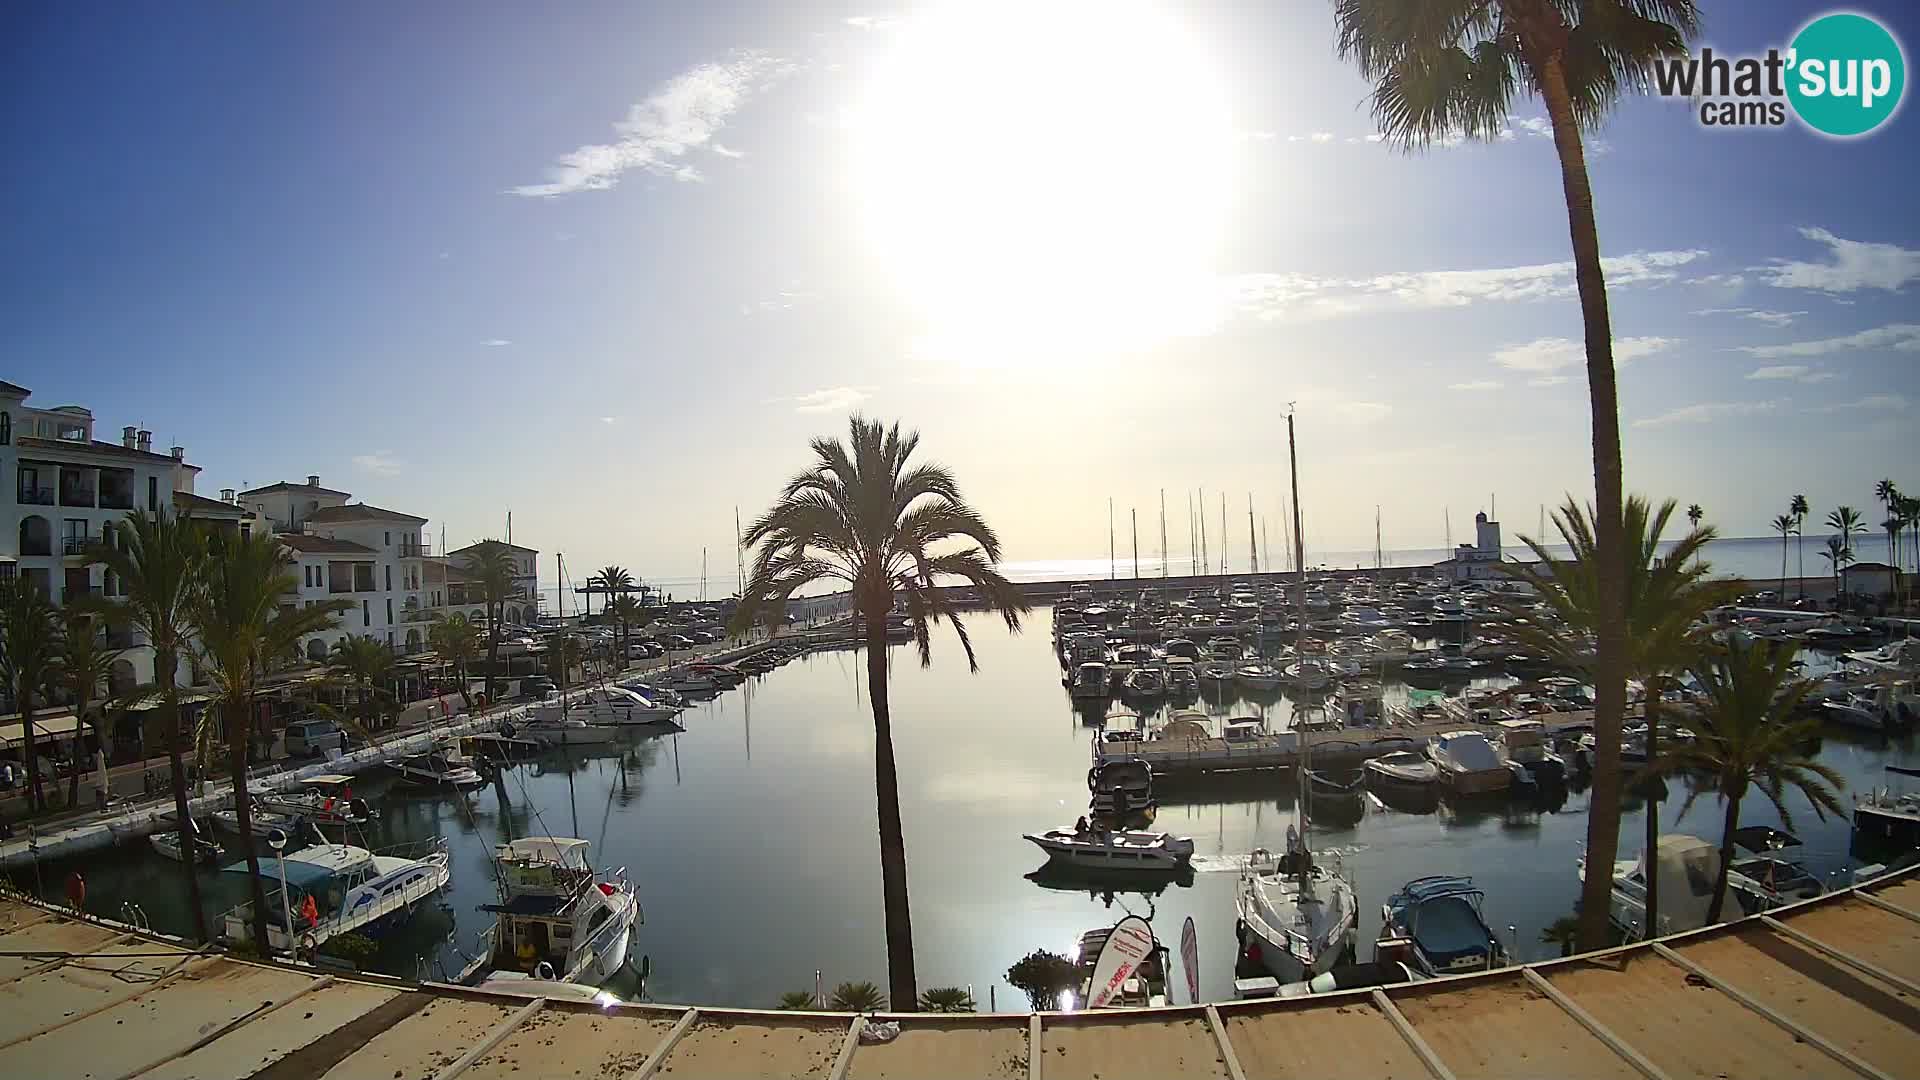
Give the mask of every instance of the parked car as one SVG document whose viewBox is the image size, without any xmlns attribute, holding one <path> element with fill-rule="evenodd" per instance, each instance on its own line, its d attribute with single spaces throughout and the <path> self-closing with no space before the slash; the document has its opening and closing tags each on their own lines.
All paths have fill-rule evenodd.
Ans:
<svg viewBox="0 0 1920 1080">
<path fill-rule="evenodd" d="M 557 684 L 548 676 L 530 676 L 521 678 L 519 686 L 520 696 L 525 699 L 537 700 L 542 699 L 547 695 L 557 691 Z"/>
<path fill-rule="evenodd" d="M 704 630 L 695 630 L 690 636 L 693 643 L 698 644 L 710 644 L 715 643 L 718 639 L 714 633 Z"/>
<path fill-rule="evenodd" d="M 676 634 L 670 635 L 662 640 L 667 650 L 679 651 L 692 648 L 694 644 L 692 640 L 684 636 Z"/>
<path fill-rule="evenodd" d="M 332 721 L 320 720 L 298 720 L 288 724 L 285 733 L 285 748 L 289 756 L 308 756 L 321 754 L 328 750 L 342 751 L 345 747 L 344 733 Z"/>
</svg>

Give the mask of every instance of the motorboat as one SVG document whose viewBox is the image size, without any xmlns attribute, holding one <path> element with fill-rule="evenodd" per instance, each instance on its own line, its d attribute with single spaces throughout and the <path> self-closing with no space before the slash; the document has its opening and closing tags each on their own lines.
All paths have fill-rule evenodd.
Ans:
<svg viewBox="0 0 1920 1080">
<path fill-rule="evenodd" d="M 1210 660 L 1199 665 L 1198 678 L 1201 682 L 1223 685 L 1233 682 L 1236 676 L 1235 665 L 1226 661 Z"/>
<path fill-rule="evenodd" d="M 1267 734 L 1265 722 L 1257 717 L 1237 717 L 1227 720 L 1222 727 L 1222 738 L 1230 744 L 1239 744 L 1252 742 Z"/>
<path fill-rule="evenodd" d="M 1487 924 L 1482 911 L 1484 892 L 1474 887 L 1470 877 L 1440 875 L 1414 879 L 1390 897 L 1382 906 L 1381 935 L 1376 944 L 1375 962 L 1398 962 L 1429 976 L 1494 969 L 1508 964 L 1507 952 Z"/>
<path fill-rule="evenodd" d="M 518 728 L 518 735 L 546 747 L 561 745 L 598 745 L 619 741 L 627 729 L 596 725 L 577 719 L 562 720 L 557 715 L 547 718 L 536 718 Z"/>
<path fill-rule="evenodd" d="M 1133 669 L 1125 677 L 1124 690 L 1128 695 L 1138 698 L 1155 698 L 1165 695 L 1166 685 L 1164 674 L 1158 666 L 1144 666 Z"/>
<path fill-rule="evenodd" d="M 1523 719 L 1508 719 L 1497 722 L 1500 732 L 1498 749 L 1504 758 L 1519 765 L 1538 783 L 1558 783 L 1564 781 L 1567 771 L 1566 761 L 1547 744 L 1544 724 L 1537 720 Z"/>
<path fill-rule="evenodd" d="M 681 693 L 710 693 L 724 688 L 709 674 L 704 672 L 697 672 L 687 668 L 673 668 L 659 674 L 659 684 Z"/>
<path fill-rule="evenodd" d="M 1108 695 L 1107 666 L 1100 662 L 1087 662 L 1081 664 L 1076 668 L 1069 691 L 1070 697 L 1076 700 L 1102 699 Z"/>
<path fill-rule="evenodd" d="M 185 862 L 178 829 L 163 829 L 150 835 L 149 842 L 154 851 L 164 857 L 176 862 Z M 222 854 L 219 845 L 202 833 L 196 824 L 191 830 L 191 848 L 196 865 L 217 865 Z"/>
<path fill-rule="evenodd" d="M 1152 768 L 1145 760 L 1137 757 L 1108 758 L 1089 769 L 1087 780 L 1090 796 L 1090 811 L 1095 814 L 1122 818 L 1145 811 L 1154 806 Z"/>
<path fill-rule="evenodd" d="M 407 917 L 426 899 L 444 889 L 450 879 L 450 863 L 445 839 L 437 838 L 411 852 L 376 854 L 364 848 L 342 844 L 319 844 L 261 863 L 262 885 L 274 909 L 267 920 L 269 948 L 275 953 L 310 952 L 334 937 L 353 931 L 373 936 Z M 250 939 L 253 905 L 247 901 L 221 915 L 222 932 L 230 942 Z M 250 869 L 245 861 L 225 867 L 225 872 L 246 875 Z M 311 917 L 306 913 L 311 900 Z"/>
<path fill-rule="evenodd" d="M 1262 848 L 1252 852 L 1240 879 L 1235 903 L 1242 958 L 1259 965 L 1282 983 L 1307 980 L 1331 970 L 1350 950 L 1357 921 L 1357 903 L 1352 885 L 1342 873 L 1316 863 L 1292 826 L 1288 829 L 1288 851 L 1279 857 Z"/>
<path fill-rule="evenodd" d="M 634 691 L 615 686 L 603 686 L 570 692 L 563 698 L 556 694 L 533 708 L 535 721 L 555 717 L 581 720 L 595 725 L 661 731 L 678 731 L 683 729 L 673 720 L 681 710 L 655 702 Z"/>
<path fill-rule="evenodd" d="M 1475 730 L 1458 730 L 1435 735 L 1428 742 L 1426 752 L 1436 767 L 1441 786 L 1457 796 L 1506 791 L 1513 785 L 1514 772 L 1485 735 Z"/>
<path fill-rule="evenodd" d="M 1920 848 L 1920 795 L 1912 792 L 1898 792 L 1882 787 L 1855 795 L 1853 830 L 1856 847 L 1863 838 L 1877 846 L 1904 851 Z"/>
<path fill-rule="evenodd" d="M 1287 666 L 1282 672 L 1285 684 L 1299 689 L 1310 690 L 1324 689 L 1334 681 L 1335 673 L 1329 663 L 1323 660 L 1307 658 L 1299 660 Z"/>
<path fill-rule="evenodd" d="M 481 906 L 496 916 L 489 953 L 493 974 L 515 973 L 593 987 L 612 977 L 626 964 L 633 928 L 642 916 L 636 890 L 622 870 L 597 874 L 588 861 L 589 841 L 570 837 L 536 836 L 517 839 L 495 848 L 494 859 L 502 894 L 500 902 Z"/>
<path fill-rule="evenodd" d="M 301 832 L 301 819 L 294 815 L 275 812 L 254 806 L 249 815 L 250 836 L 257 840 L 266 840 L 277 831 L 289 837 L 297 837 Z M 242 835 L 236 809 L 225 809 L 214 812 L 208 816 L 213 825 L 226 835 L 238 838 Z"/>
<path fill-rule="evenodd" d="M 1257 661 L 1241 664 L 1235 671 L 1235 679 L 1240 685 L 1253 690 L 1267 690 L 1278 689 L 1283 678 L 1280 669 L 1269 663 Z"/>
<path fill-rule="evenodd" d="M 1108 999 L 1102 1009 L 1160 1007 L 1171 1004 L 1167 991 L 1170 950 L 1156 938 L 1150 950 L 1139 961 L 1129 976 Z M 1092 929 L 1082 935 L 1069 958 L 1074 964 L 1077 977 L 1077 1008 L 1085 1009 L 1095 993 L 1092 981 L 1098 961 L 1113 931 L 1111 926 Z"/>
<path fill-rule="evenodd" d="M 479 787 L 485 783 L 484 777 L 462 758 L 444 751 L 435 751 L 398 759 L 388 763 L 388 767 L 398 778 L 401 784 L 420 789 L 462 789 Z"/>
<path fill-rule="evenodd" d="M 1434 762 L 1422 754 L 1411 751 L 1397 751 L 1368 760 L 1363 767 L 1366 779 L 1372 784 L 1406 788 L 1432 789 L 1440 779 L 1438 769 Z"/>
<path fill-rule="evenodd" d="M 1652 873 L 1657 875 L 1659 912 L 1657 936 L 1699 929 L 1709 924 L 1707 919 L 1721 867 L 1720 849 L 1700 838 L 1684 834 L 1667 834 L 1660 836 L 1654 852 Z M 1825 887 L 1797 864 L 1773 855 L 1761 855 L 1727 867 L 1728 903 L 1722 905 L 1722 920 L 1754 914 L 1824 893 Z M 1638 858 L 1615 861 L 1609 919 L 1630 941 L 1645 938 L 1647 884 L 1650 878 L 1646 850 Z M 1736 831 L 1736 846 L 1758 845 L 1761 851 L 1778 851 L 1770 842 L 1774 833 L 1798 844 L 1791 835 L 1760 827 Z M 1585 859 L 1576 863 L 1577 872 L 1584 878 Z"/>
<path fill-rule="evenodd" d="M 628 679 L 615 683 L 618 687 L 635 692 L 659 705 L 679 709 L 684 709 L 686 702 L 679 692 L 651 682 L 638 679 Z"/>
<path fill-rule="evenodd" d="M 1075 867 L 1104 870 L 1146 870 L 1163 871 L 1187 865 L 1194 851 L 1192 839 L 1159 832 L 1120 830 L 1111 831 L 1055 829 L 1040 834 L 1025 834 L 1025 838 L 1047 853 L 1051 860 Z"/>
<path fill-rule="evenodd" d="M 327 774 L 305 778 L 297 790 L 256 793 L 255 804 L 266 811 L 296 818 L 302 818 L 320 826 L 362 828 L 379 815 L 365 800 L 355 798 L 352 792 L 352 776 Z"/>
<path fill-rule="evenodd" d="M 1882 684 L 1853 690 L 1841 698 L 1825 700 L 1821 705 L 1828 720 L 1839 724 L 1879 732 L 1905 728 L 1912 725 L 1915 715 L 1911 699 L 1911 687 L 1906 684 Z"/>
<path fill-rule="evenodd" d="M 1168 693 L 1173 696 L 1187 698 L 1197 695 L 1200 691 L 1200 683 L 1195 664 L 1191 661 L 1183 658 L 1175 657 L 1167 660 L 1165 668 Z"/>
</svg>

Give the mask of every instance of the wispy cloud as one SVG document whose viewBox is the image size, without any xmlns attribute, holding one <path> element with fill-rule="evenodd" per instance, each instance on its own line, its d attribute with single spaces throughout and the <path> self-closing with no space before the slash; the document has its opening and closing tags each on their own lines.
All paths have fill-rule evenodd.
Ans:
<svg viewBox="0 0 1920 1080">
<path fill-rule="evenodd" d="M 610 426 L 618 424 L 622 417 L 611 415 L 605 415 L 598 418 L 601 424 Z"/>
<path fill-rule="evenodd" d="M 1571 381 L 1571 377 L 1562 375 L 1536 377 L 1528 379 L 1527 386 L 1541 388 L 1557 386 Z"/>
<path fill-rule="evenodd" d="M 1491 391 L 1500 389 L 1503 384 L 1497 380 L 1474 380 L 1476 381 L 1461 382 L 1449 384 L 1448 389 L 1455 391 L 1475 392 L 1482 391 Z"/>
<path fill-rule="evenodd" d="M 1808 311 L 1776 311 L 1743 307 L 1709 308 L 1696 310 L 1691 313 L 1696 316 L 1707 317 L 1724 315 L 1744 318 L 1775 327 L 1782 327 L 1792 324 L 1798 317 L 1807 315 Z"/>
<path fill-rule="evenodd" d="M 1855 350 L 1884 349 L 1906 352 L 1920 351 L 1920 324 L 1898 323 L 1861 331 L 1849 335 L 1780 345 L 1740 346 L 1740 350 L 1761 359 L 1797 358 L 1814 357 Z"/>
<path fill-rule="evenodd" d="M 402 470 L 402 463 L 392 456 L 392 451 L 383 449 L 369 454 L 357 455 L 351 460 L 355 466 L 372 474 L 384 476 L 397 476 Z"/>
<path fill-rule="evenodd" d="M 1711 402 L 1688 405 L 1654 416 L 1634 421 L 1633 426 L 1637 428 L 1645 428 L 1684 424 L 1696 424 L 1707 423 L 1726 418 L 1764 414 L 1776 411 L 1781 403 L 1774 401 L 1756 402 Z"/>
<path fill-rule="evenodd" d="M 702 178 L 697 169 L 685 160 L 690 152 L 708 146 L 730 117 L 769 79 L 785 70 L 781 60 L 749 51 L 723 62 L 701 65 L 669 81 L 633 107 L 625 120 L 615 125 L 617 139 L 610 143 L 585 145 L 562 156 L 549 173 L 548 182 L 514 187 L 512 193 L 532 197 L 553 197 L 581 191 L 602 190 L 615 186 L 623 173 L 634 170 L 691 182 Z"/>
<path fill-rule="evenodd" d="M 844 18 L 844 24 L 862 30 L 880 30 L 893 26 L 898 22 L 893 16 L 879 15 L 860 15 Z"/>
<path fill-rule="evenodd" d="M 1585 363 L 1585 344 L 1568 338 L 1551 337 L 1503 347 L 1492 355 L 1495 363 L 1510 370 L 1539 373 L 1551 372 Z M 1614 341 L 1613 355 L 1615 363 L 1624 364 L 1660 352 L 1678 343 L 1677 339 L 1655 336 L 1620 338 Z"/>
<path fill-rule="evenodd" d="M 713 143 L 711 148 L 714 153 L 722 157 L 738 159 L 746 156 L 745 152 L 729 148 L 717 142 Z"/>
<path fill-rule="evenodd" d="M 1906 411 L 1912 403 L 1904 395 L 1888 393 L 1884 394 L 1869 395 L 1852 401 L 1826 406 L 1813 411 L 1824 412 L 1834 412 L 1856 410 L 1879 411 Z"/>
<path fill-rule="evenodd" d="M 859 386 L 841 386 L 813 391 L 786 400 L 793 402 L 797 413 L 817 413 L 843 411 L 853 408 L 871 397 L 871 387 Z"/>
<path fill-rule="evenodd" d="M 740 305 L 741 315 L 751 315 L 792 309 L 810 298 L 813 294 L 808 291 L 797 289 L 785 289 L 778 292 L 772 297 Z"/>
<path fill-rule="evenodd" d="M 497 348 L 510 346 L 512 343 L 510 340 L 501 338 L 490 338 L 482 341 L 481 345 L 485 347 Z"/>
<path fill-rule="evenodd" d="M 1835 373 L 1823 370 L 1817 370 L 1804 365 L 1774 365 L 1757 368 L 1745 377 L 1750 380 L 1789 380 L 1805 383 L 1814 383 L 1827 381 L 1836 377 Z"/>
<path fill-rule="evenodd" d="M 1753 268 L 1762 281 L 1775 287 L 1804 289 L 1832 293 L 1845 293 L 1868 289 L 1897 291 L 1920 278 L 1920 250 L 1902 248 L 1895 244 L 1854 241 L 1838 237 L 1826 229 L 1802 227 L 1799 231 L 1801 236 L 1827 246 L 1826 258 L 1821 261 L 1777 260 L 1767 266 Z"/>
<path fill-rule="evenodd" d="M 1565 298 L 1576 294 L 1572 261 L 1499 268 L 1385 273 L 1366 278 L 1335 278 L 1303 273 L 1264 273 L 1241 275 L 1228 283 L 1241 309 L 1261 319 L 1328 317 L 1396 309 L 1419 310 L 1465 306 L 1482 302 L 1506 302 Z M 1706 256 L 1702 250 L 1642 251 L 1602 260 L 1610 288 L 1670 282 L 1678 276 L 1678 268 Z"/>
</svg>

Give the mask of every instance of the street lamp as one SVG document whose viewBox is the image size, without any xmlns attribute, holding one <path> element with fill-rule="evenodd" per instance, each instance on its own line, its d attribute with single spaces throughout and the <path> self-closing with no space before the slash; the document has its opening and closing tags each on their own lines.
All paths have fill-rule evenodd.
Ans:
<svg viewBox="0 0 1920 1080">
<path fill-rule="evenodd" d="M 290 893 L 285 872 L 283 853 L 288 841 L 288 834 L 283 830 L 277 827 L 270 830 L 267 836 L 267 843 L 274 853 L 282 891 L 283 914 L 290 955 L 293 959 L 297 960 Z"/>
</svg>

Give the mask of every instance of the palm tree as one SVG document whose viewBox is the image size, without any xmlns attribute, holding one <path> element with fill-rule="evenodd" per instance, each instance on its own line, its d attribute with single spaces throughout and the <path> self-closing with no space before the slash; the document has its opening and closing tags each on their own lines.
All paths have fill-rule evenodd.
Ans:
<svg viewBox="0 0 1920 1080">
<path fill-rule="evenodd" d="M 67 697 L 77 718 L 92 729 L 96 741 L 95 770 L 99 790 L 104 794 L 109 787 L 105 749 L 109 741 L 104 709 L 97 710 L 93 707 L 100 698 L 101 687 L 110 681 L 111 668 L 125 650 L 107 646 L 103 631 L 96 618 L 82 606 L 71 604 L 58 612 L 59 628 L 50 681 Z M 77 805 L 80 770 L 75 764 L 69 789 L 68 806 Z"/>
<path fill-rule="evenodd" d="M 1794 675 L 1795 647 L 1757 640 L 1718 650 L 1693 670 L 1702 690 L 1699 713 L 1691 720 L 1697 734 L 1694 743 L 1675 746 L 1650 764 L 1649 771 L 1658 777 L 1688 771 L 1708 774 L 1725 807 L 1718 879 L 1708 913 L 1709 923 L 1719 921 L 1738 826 L 1741 801 L 1751 786 L 1767 796 L 1788 831 L 1794 827 L 1785 794 L 1788 787 L 1800 790 L 1823 822 L 1828 811 L 1845 816 L 1836 794 L 1845 782 L 1834 769 L 1813 759 L 1804 749 L 1819 733 L 1820 719 L 1799 714 L 1799 707 L 1812 685 Z M 1683 806 L 1682 815 L 1708 786 L 1695 787 Z"/>
<path fill-rule="evenodd" d="M 37 695 L 46 687 L 55 664 L 58 647 L 53 606 L 41 590 L 22 577 L 16 576 L 0 580 L 0 673 L 22 719 L 24 759 L 29 784 L 28 809 L 36 813 L 46 808 L 41 784 L 34 716 Z"/>
<path fill-rule="evenodd" d="M 1015 632 L 1028 604 L 996 567 L 1000 554 L 999 539 L 980 513 L 966 503 L 951 472 L 935 464 L 909 464 L 920 436 L 854 415 L 846 443 L 822 436 L 811 441 L 816 464 L 788 482 L 776 503 L 747 530 L 742 543 L 757 550 L 752 574 L 733 617 L 731 633 L 743 633 L 766 616 L 779 620 L 795 591 L 822 581 L 840 581 L 850 587 L 857 625 L 864 634 L 871 708 L 876 731 L 875 782 L 891 997 L 897 1007 L 911 1009 L 917 1000 L 907 869 L 888 689 L 886 625 L 897 599 L 903 600 L 922 666 L 931 665 L 930 626 L 944 619 L 951 621 L 972 671 L 979 668 L 969 637 L 935 581 L 954 577 L 970 584 Z"/>
<path fill-rule="evenodd" d="M 1795 494 L 1790 501 L 1790 512 L 1796 519 L 1795 536 L 1804 537 L 1804 522 L 1810 511 L 1808 500 L 1804 494 Z M 1800 598 L 1805 598 L 1804 543 L 1795 543 L 1798 554 L 1798 573 L 1800 585 Z"/>
<path fill-rule="evenodd" d="M 1697 502 L 1689 505 L 1686 514 L 1691 526 L 1697 528 L 1700 521 L 1704 515 L 1702 507 Z"/>
<path fill-rule="evenodd" d="M 107 526 L 109 537 L 89 552 L 90 559 L 104 564 L 109 575 L 118 581 L 124 598 L 98 604 L 112 622 L 122 624 L 137 632 L 152 649 L 161 725 L 164 735 L 181 850 L 194 851 L 194 830 L 187 803 L 178 679 L 179 660 L 185 651 L 189 628 L 188 611 L 205 557 L 204 535 L 197 525 L 164 509 L 154 513 L 130 512 L 123 521 Z M 208 937 L 196 868 L 186 860 L 183 873 L 197 940 L 205 942 Z"/>
<path fill-rule="evenodd" d="M 547 655 L 549 670 L 558 690 L 564 692 L 569 685 L 571 669 L 582 663 L 584 653 L 582 641 L 576 634 L 556 634 L 547 640 Z"/>
<path fill-rule="evenodd" d="M 854 982 L 844 982 L 835 987 L 829 999 L 829 1007 L 836 1011 L 861 1012 L 875 1012 L 886 1008 L 887 997 L 876 984 L 866 981 Z"/>
<path fill-rule="evenodd" d="M 1836 607 L 1838 606 L 1841 589 L 1840 571 L 1853 560 L 1852 552 L 1839 535 L 1828 537 L 1826 548 L 1818 554 L 1830 563 L 1830 573 L 1834 580 L 1835 588 Z"/>
<path fill-rule="evenodd" d="M 376 729 L 374 706 L 377 701 L 392 698 L 392 692 L 387 688 L 393 678 L 394 666 L 393 655 L 386 644 L 372 637 L 348 634 L 335 643 L 331 651 L 331 664 L 342 672 L 355 694 L 355 715 L 362 727 L 368 730 Z"/>
<path fill-rule="evenodd" d="M 1621 94 L 1645 85 L 1649 68 L 1660 57 L 1682 54 L 1699 21 L 1693 0 L 1578 5 L 1522 0 L 1441 0 L 1417 5 L 1398 0 L 1334 0 L 1339 54 L 1352 59 L 1373 84 L 1372 113 L 1386 140 L 1411 151 L 1453 134 L 1492 140 L 1509 130 L 1509 108 L 1515 92 L 1540 95 L 1547 113 L 1559 162 L 1582 318 L 1589 389 L 1599 550 L 1624 552 L 1622 468 L 1612 329 L 1581 131 L 1598 124 Z M 1610 867 L 1618 844 L 1613 825 L 1619 809 L 1618 737 L 1624 706 L 1627 653 L 1624 562 L 1611 557 L 1600 562 L 1596 612 L 1595 721 L 1599 766 L 1591 802 L 1588 857 Z M 1611 881 L 1602 873 L 1586 885 L 1583 945 L 1604 944 Z"/>
<path fill-rule="evenodd" d="M 977 1011 L 977 1005 L 969 990 L 965 987 L 952 986 L 929 989 L 921 994 L 918 1003 L 919 1011 L 937 1013 L 972 1013 Z"/>
<path fill-rule="evenodd" d="M 1701 553 L 1718 536 L 1713 527 L 1692 527 L 1663 559 L 1659 551 L 1663 536 L 1677 506 L 1672 499 L 1653 509 L 1640 495 L 1627 498 L 1622 532 L 1626 539 L 1627 619 L 1629 630 L 1628 676 L 1644 681 L 1649 755 L 1658 753 L 1659 706 L 1668 679 L 1694 662 L 1708 639 L 1701 630 L 1707 611 L 1733 599 L 1738 590 L 1733 582 L 1711 580 Z M 1599 551 L 1590 515 L 1571 500 L 1555 512 L 1554 521 L 1573 558 L 1563 561 L 1549 554 L 1542 541 L 1522 536 L 1538 561 L 1536 565 L 1500 564 L 1507 574 L 1526 582 L 1557 618 L 1544 623 L 1536 619 L 1515 622 L 1509 632 L 1517 639 L 1565 665 L 1592 670 L 1590 646 L 1598 616 Z M 1649 845 L 1658 842 L 1657 799 L 1650 798 L 1645 818 Z M 1611 891 L 1610 861 L 1593 870 Z M 1657 883 L 1648 889 L 1647 908 L 1657 910 Z M 1526 607 L 1515 602 L 1514 615 L 1526 615 Z M 1617 816 L 1606 828 L 1617 835 Z M 1608 909 L 1602 905 L 1598 914 L 1603 921 Z M 1602 781 L 1596 764 L 1595 787 Z"/>
<path fill-rule="evenodd" d="M 1866 527 L 1858 511 L 1849 506 L 1841 505 L 1828 515 L 1826 522 L 1827 526 L 1837 531 L 1845 548 L 1851 553 L 1851 538 L 1854 533 L 1865 533 Z"/>
<path fill-rule="evenodd" d="M 1788 557 L 1788 539 L 1796 530 L 1796 521 L 1793 516 L 1783 514 L 1773 519 L 1770 526 L 1782 536 L 1783 543 L 1780 597 L 1783 603 L 1786 596 L 1786 589 L 1785 580 L 1787 575 Z"/>
<path fill-rule="evenodd" d="M 819 1009 L 820 1005 L 816 1000 L 814 994 L 810 989 L 806 991 L 791 991 L 782 994 L 778 1001 L 776 1008 L 783 1011 L 807 1011 Z"/>
<path fill-rule="evenodd" d="M 613 600 L 607 609 L 618 622 L 621 653 L 621 662 L 619 666 L 624 666 L 629 638 L 629 627 L 645 619 L 645 610 L 639 599 L 630 595 L 622 594 Z"/>
<path fill-rule="evenodd" d="M 427 637 L 429 645 L 444 663 L 450 665 L 458 681 L 463 706 L 471 708 L 471 700 L 468 684 L 468 667 L 479 651 L 479 630 L 462 612 L 437 616 L 429 627 Z"/>
<path fill-rule="evenodd" d="M 255 696 L 262 673 L 296 649 L 304 636 L 334 628 L 349 602 L 338 599 L 301 607 L 286 601 L 299 585 L 286 552 L 270 534 L 247 537 L 216 535 L 204 572 L 203 587 L 195 592 L 188 608 L 190 623 L 198 639 L 206 673 L 226 730 L 238 835 L 251 837 L 251 797 L 246 780 Z M 244 844 L 252 894 L 254 946 L 262 957 L 269 955 L 266 900 L 258 860 L 257 844 Z"/>
<path fill-rule="evenodd" d="M 481 587 L 487 614 L 488 664 L 485 695 L 488 707 L 492 707 L 497 701 L 496 686 L 500 630 L 504 616 L 504 604 L 512 589 L 515 569 L 513 557 L 508 547 L 498 540 L 487 539 L 479 542 L 466 552 L 463 568 Z"/>
<path fill-rule="evenodd" d="M 603 602 L 603 612 L 609 607 L 615 597 L 625 594 L 633 588 L 633 579 L 627 570 L 616 565 L 608 565 L 589 578 L 588 585 L 597 587 L 607 595 L 607 599 Z"/>
</svg>

